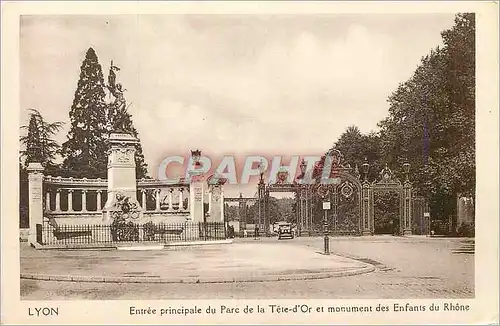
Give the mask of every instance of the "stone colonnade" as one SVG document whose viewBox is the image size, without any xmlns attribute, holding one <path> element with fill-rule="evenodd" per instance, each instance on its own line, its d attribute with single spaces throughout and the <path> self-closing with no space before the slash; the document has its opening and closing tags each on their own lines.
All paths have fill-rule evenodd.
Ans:
<svg viewBox="0 0 500 326">
<path fill-rule="evenodd" d="M 59 187 L 55 184 L 51 184 L 53 185 L 45 191 L 45 211 L 50 213 L 67 212 L 81 213 L 95 211 L 102 211 L 104 203 L 103 193 L 105 193 L 107 189 L 75 188 L 71 188 Z M 189 212 L 189 188 L 177 187 L 169 187 L 167 188 L 146 188 L 140 189 L 140 201 L 143 211 L 182 211 Z M 148 210 L 145 204 L 147 200 L 147 195 L 148 191 L 153 192 L 154 196 L 155 208 L 152 210 Z M 78 210 L 74 209 L 73 202 L 76 193 L 81 197 L 81 209 Z M 88 208 L 89 201 L 88 194 L 95 193 L 95 209 L 92 210 Z M 63 196 L 67 204 L 67 208 L 63 210 L 61 205 Z M 164 189 L 167 193 L 162 202 L 161 194 Z M 76 182 L 81 186 L 81 179 L 75 179 Z M 185 199 L 188 205 L 183 204 Z M 55 196 L 51 195 L 55 192 Z M 174 197 L 178 199 L 174 201 Z M 175 193 L 178 195 L 174 196 Z M 166 205 L 161 205 L 163 203 Z"/>
</svg>

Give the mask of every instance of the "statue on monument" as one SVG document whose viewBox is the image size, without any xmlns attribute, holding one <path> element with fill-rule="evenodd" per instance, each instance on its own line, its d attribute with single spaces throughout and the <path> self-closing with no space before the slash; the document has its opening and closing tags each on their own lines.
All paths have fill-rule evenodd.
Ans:
<svg viewBox="0 0 500 326">
<path fill-rule="evenodd" d="M 112 215 L 114 220 L 130 220 L 128 219 L 137 220 L 140 216 L 140 209 L 137 204 L 138 203 L 133 202 L 131 198 L 126 196 L 123 193 L 119 192 L 116 195 L 116 200 L 113 207 L 113 211 Z"/>
<path fill-rule="evenodd" d="M 108 77 L 108 83 L 107 87 L 111 94 L 113 95 L 114 99 L 110 106 L 109 113 L 108 113 L 111 118 L 112 124 L 111 129 L 115 132 L 126 133 L 125 119 L 127 115 L 126 111 L 126 102 L 123 94 L 126 89 L 123 89 L 122 84 L 116 82 L 116 72 L 120 71 L 120 68 L 114 65 L 113 61 L 111 61 L 110 69 Z"/>
</svg>

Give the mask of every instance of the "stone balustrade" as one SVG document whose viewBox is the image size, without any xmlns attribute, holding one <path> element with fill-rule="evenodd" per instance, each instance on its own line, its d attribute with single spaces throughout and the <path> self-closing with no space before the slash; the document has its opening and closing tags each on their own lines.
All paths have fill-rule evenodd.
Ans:
<svg viewBox="0 0 500 326">
<path fill-rule="evenodd" d="M 76 178 L 68 177 L 70 178 L 56 177 L 48 175 L 44 177 L 44 183 L 48 185 L 65 186 L 78 187 L 79 185 L 86 188 L 93 187 L 103 187 L 103 188 L 107 187 L 107 179 L 103 179 L 99 178 L 95 179 L 80 178 Z"/>
<path fill-rule="evenodd" d="M 67 178 L 49 176 L 45 176 L 43 180 L 45 196 L 44 210 L 46 215 L 69 216 L 83 214 L 92 215 L 101 212 L 107 199 L 107 179 Z M 173 184 L 162 180 L 146 179 L 141 179 L 137 181 L 137 199 L 141 205 L 144 213 L 173 213 L 187 215 L 189 214 L 189 183 L 185 183 L 182 179 L 177 183 Z M 79 198 L 78 202 L 80 207 L 74 208 L 75 197 Z"/>
<path fill-rule="evenodd" d="M 152 182 L 147 186 L 138 184 L 138 191 L 140 195 L 139 201 L 142 207 L 144 212 L 181 213 L 189 214 L 189 185 L 183 185 L 181 184 L 158 187 L 160 183 L 156 184 Z M 154 205 L 148 205 L 148 198 L 150 198 L 149 202 L 153 202 Z"/>
</svg>

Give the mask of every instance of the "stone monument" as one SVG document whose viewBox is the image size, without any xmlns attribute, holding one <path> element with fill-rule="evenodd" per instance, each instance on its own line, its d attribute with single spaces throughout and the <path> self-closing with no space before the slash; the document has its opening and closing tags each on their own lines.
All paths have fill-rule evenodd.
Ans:
<svg viewBox="0 0 500 326">
<path fill-rule="evenodd" d="M 108 151 L 108 170 L 107 174 L 108 190 L 108 196 L 107 201 L 103 210 L 103 222 L 110 223 L 113 217 L 113 212 L 121 209 L 125 200 L 128 207 L 135 207 L 139 209 L 133 214 L 128 214 L 131 220 L 141 219 L 142 215 L 142 209 L 137 200 L 136 173 L 135 154 L 136 150 L 135 145 L 139 142 L 136 138 L 129 134 L 116 132 L 110 134 L 109 141 L 110 148 Z"/>
</svg>

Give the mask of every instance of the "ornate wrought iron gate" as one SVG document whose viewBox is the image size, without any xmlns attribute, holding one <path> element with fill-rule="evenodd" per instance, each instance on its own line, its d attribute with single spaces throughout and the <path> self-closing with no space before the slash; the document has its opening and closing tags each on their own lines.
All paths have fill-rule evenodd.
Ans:
<svg viewBox="0 0 500 326">
<path fill-rule="evenodd" d="M 408 177 L 409 163 L 403 165 L 406 180 L 402 183 L 387 166 L 380 172 L 380 179 L 370 183 L 368 179 L 368 173 L 369 165 L 367 161 L 362 165 L 364 177 L 362 178 L 357 166 L 353 169 L 349 164 L 343 161 L 344 157 L 340 151 L 333 149 L 327 153 L 328 163 L 331 167 L 330 173 L 325 179 L 317 180 L 311 184 L 300 183 L 300 179 L 288 183 L 288 172 L 279 170 L 276 183 L 265 185 L 261 176 L 258 189 L 259 205 L 259 219 L 263 224 L 261 229 L 268 233 L 269 227 L 269 195 L 273 192 L 292 192 L 296 194 L 297 204 L 296 216 L 297 226 L 301 235 L 308 234 L 314 229 L 313 216 L 318 215 L 316 210 L 321 209 L 320 197 L 317 193 L 319 185 L 325 185 L 328 192 L 325 199 L 329 201 L 331 209 L 327 211 L 327 218 L 330 233 L 340 235 L 373 235 L 375 231 L 375 195 L 390 192 L 396 193 L 399 200 L 397 216 L 399 221 L 397 234 L 405 235 L 412 234 L 412 187 Z M 301 165 L 301 169 L 304 176 L 305 166 Z"/>
</svg>

